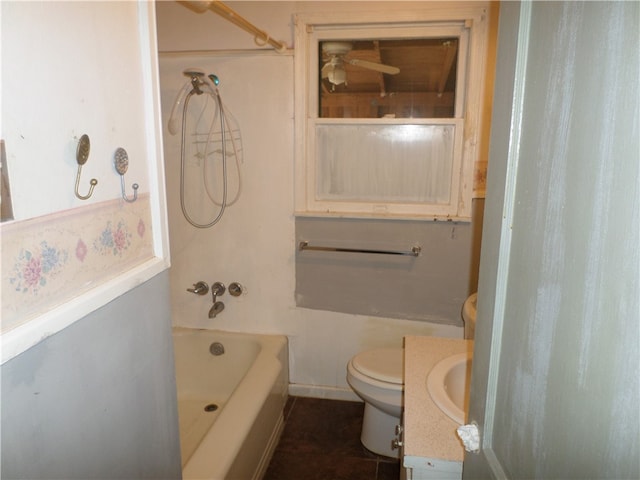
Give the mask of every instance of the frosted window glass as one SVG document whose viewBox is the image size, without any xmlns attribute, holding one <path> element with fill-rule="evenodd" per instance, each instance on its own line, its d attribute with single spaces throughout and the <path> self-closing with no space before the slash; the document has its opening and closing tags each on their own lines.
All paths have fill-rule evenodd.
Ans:
<svg viewBox="0 0 640 480">
<path fill-rule="evenodd" d="M 383 202 L 388 203 L 412 203 L 449 204 L 453 161 L 455 125 L 346 125 L 316 125 L 316 181 L 316 196 L 318 200 Z"/>
</svg>

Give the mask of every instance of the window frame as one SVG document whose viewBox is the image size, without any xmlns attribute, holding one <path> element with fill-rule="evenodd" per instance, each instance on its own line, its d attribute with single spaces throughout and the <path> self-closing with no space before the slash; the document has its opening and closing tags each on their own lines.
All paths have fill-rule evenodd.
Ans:
<svg viewBox="0 0 640 480">
<path fill-rule="evenodd" d="M 486 7 L 455 8 L 406 12 L 379 12 L 298 14 L 295 19 L 296 48 L 295 59 L 295 122 L 296 142 L 295 215 L 300 216 L 335 216 L 351 218 L 381 218 L 454 220 L 469 221 L 471 216 L 471 199 L 473 187 L 473 167 L 478 155 L 477 145 L 481 129 L 482 93 L 484 89 L 486 46 Z M 458 57 L 458 83 L 454 118 L 334 119 L 319 117 L 319 56 L 318 42 L 335 39 L 344 40 L 362 38 L 425 38 L 451 35 L 452 29 L 459 29 L 461 42 L 466 43 L 466 58 Z M 320 124 L 435 125 L 442 124 L 455 125 L 456 135 L 454 161 L 450 189 L 451 195 L 449 204 L 405 203 L 390 203 L 367 201 L 330 201 L 316 199 L 316 157 L 315 127 Z"/>
</svg>

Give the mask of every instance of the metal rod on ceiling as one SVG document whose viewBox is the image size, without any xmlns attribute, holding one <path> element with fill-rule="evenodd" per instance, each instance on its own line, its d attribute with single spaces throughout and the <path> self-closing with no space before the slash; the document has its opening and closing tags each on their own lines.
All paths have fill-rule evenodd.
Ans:
<svg viewBox="0 0 640 480">
<path fill-rule="evenodd" d="M 181 4 L 199 13 L 210 10 L 251 34 L 254 35 L 255 42 L 259 45 L 269 44 L 281 53 L 285 52 L 288 48 L 285 44 L 274 39 L 266 32 L 258 28 L 240 15 L 221 1 L 180 1 Z"/>
</svg>

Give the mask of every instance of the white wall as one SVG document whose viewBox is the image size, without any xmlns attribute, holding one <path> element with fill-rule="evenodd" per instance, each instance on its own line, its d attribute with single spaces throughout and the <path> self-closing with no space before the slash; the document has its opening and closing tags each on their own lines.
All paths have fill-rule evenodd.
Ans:
<svg viewBox="0 0 640 480">
<path fill-rule="evenodd" d="M 345 378 L 346 365 L 350 357 L 362 349 L 375 346 L 400 345 L 406 334 L 462 337 L 461 326 L 345 314 L 295 307 L 295 224 L 294 220 L 293 55 L 270 52 L 213 52 L 198 54 L 161 53 L 182 50 L 204 50 L 257 49 L 251 36 L 211 12 L 197 14 L 173 2 L 159 2 L 157 9 L 165 151 L 172 261 L 171 276 L 171 297 L 174 323 L 184 326 L 287 334 L 290 340 L 290 378 L 293 392 L 353 399 Z M 244 145 L 243 190 L 239 202 L 230 207 L 219 224 L 207 230 L 197 230 L 186 223 L 179 207 L 179 136 L 169 136 L 166 125 L 175 95 L 186 80 L 181 71 L 188 67 L 197 67 L 219 76 L 222 98 L 241 126 Z M 292 44 L 292 14 L 299 9 L 364 7 L 350 2 L 227 2 L 230 6 L 276 38 Z M 238 281 L 246 287 L 246 294 L 237 298 L 222 296 L 227 308 L 216 318 L 209 320 L 207 313 L 212 304 L 210 295 L 201 298 L 185 290 L 200 279 L 209 283 Z M 415 2 L 410 7 L 423 7 L 430 2 Z M 372 8 L 385 8 L 385 3 L 376 4 Z"/>
<path fill-rule="evenodd" d="M 112 163 L 114 149 L 121 145 L 129 151 L 131 163 L 127 183 L 138 181 L 145 198 L 162 196 L 150 188 L 152 173 L 158 175 L 152 145 L 158 137 L 148 107 L 148 94 L 155 88 L 149 66 L 154 18 L 146 19 L 148 3 L 129 2 L 1 2 L 2 86 L 2 137 L 6 144 L 16 221 L 2 227 L 2 308 L 16 310 L 7 291 L 17 289 L 3 278 L 17 258 L 5 258 L 8 240 L 18 240 L 31 255 L 31 244 L 41 244 L 32 231 L 56 231 L 46 240 L 61 252 L 59 241 L 72 245 L 58 264 L 61 270 L 80 263 L 92 282 L 101 276 L 99 269 L 92 270 L 92 239 L 83 228 L 72 234 L 66 227 L 69 218 L 79 219 L 90 228 L 99 228 L 103 211 L 119 211 L 120 182 Z M 91 305 L 69 306 L 68 298 L 58 294 L 46 313 L 31 320 L 23 308 L 15 312 L 18 322 L 31 321 L 2 334 L 1 398 L 2 436 L 1 478 L 123 478 L 181 478 L 177 409 L 168 300 L 169 273 L 136 273 L 127 286 L 115 280 L 99 292 Z M 90 134 L 92 145 L 90 157 L 82 172 L 81 193 L 86 193 L 91 176 L 100 179 L 93 198 L 84 202 L 74 197 L 76 140 L 84 133 Z M 89 282 L 70 273 L 65 282 L 75 301 Z M 42 296 L 53 282 L 42 276 L 37 289 L 21 289 L 24 295 Z M 118 281 L 133 270 L 115 272 Z M 57 309 L 57 317 L 46 316 Z"/>
<path fill-rule="evenodd" d="M 1 134 L 5 143 L 15 221 L 0 225 L 2 248 L 2 361 L 16 355 L 168 267 L 168 250 L 164 206 L 164 180 L 162 171 L 154 3 L 144 2 L 43 2 L 5 2 L 1 4 L 2 72 Z M 129 195 L 133 181 L 141 185 L 136 203 L 122 201 L 121 179 L 114 167 L 114 154 L 120 146 L 129 153 L 129 169 L 124 177 Z M 89 199 L 80 199 L 74 194 L 78 167 L 76 152 L 81 135 L 88 134 L 91 146 L 76 192 L 82 197 L 88 193 L 90 178 L 99 181 Z M 118 245 L 114 252 L 113 233 L 117 229 Z"/>
<path fill-rule="evenodd" d="M 120 197 L 120 178 L 113 168 L 114 151 L 119 147 L 125 148 L 129 156 L 129 168 L 125 177 L 129 194 L 133 182 L 140 183 L 139 193 L 150 192 L 146 133 L 141 127 L 145 122 L 145 93 L 150 87 L 143 83 L 146 77 L 140 43 L 138 6 L 136 2 L 2 2 L 2 137 L 5 141 L 15 220 L 23 220 Z M 82 196 L 88 194 L 90 178 L 96 178 L 98 183 L 91 198 L 83 201 L 75 197 L 74 190 L 77 170 L 76 151 L 79 139 L 84 133 L 90 137 L 91 147 L 87 162 L 83 167 L 78 190 Z"/>
</svg>

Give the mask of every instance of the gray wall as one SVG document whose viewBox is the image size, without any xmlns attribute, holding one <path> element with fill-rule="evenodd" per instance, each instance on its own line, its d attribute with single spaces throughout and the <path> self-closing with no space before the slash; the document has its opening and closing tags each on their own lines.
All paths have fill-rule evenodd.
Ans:
<svg viewBox="0 0 640 480">
<path fill-rule="evenodd" d="M 587 478 L 640 479 L 640 425 L 638 418 L 640 399 L 640 333 L 638 293 L 640 289 L 640 176 L 638 123 L 640 108 L 638 73 L 640 69 L 640 3 L 636 2 L 505 2 L 501 7 L 498 62 L 492 134 L 487 205 L 475 341 L 469 419 L 480 428 L 481 452 L 465 456 L 464 478 L 582 479 Z"/>
<path fill-rule="evenodd" d="M 299 307 L 375 316 L 421 320 L 442 324 L 463 325 L 460 314 L 462 304 L 469 294 L 476 291 L 483 206 L 484 200 L 474 201 L 472 223 L 395 220 L 318 218 L 300 217 L 296 219 L 296 246 L 301 241 L 308 241 L 310 245 L 338 247 L 406 251 L 417 243 L 423 248 L 419 257 L 406 256 L 299 250 L 296 255 L 296 302 Z"/>
<path fill-rule="evenodd" d="M 99 478 L 111 479 L 180 478 L 181 473 L 169 297 L 168 273 L 165 271 L 1 366 L 2 478 L 80 479 Z"/>
</svg>

